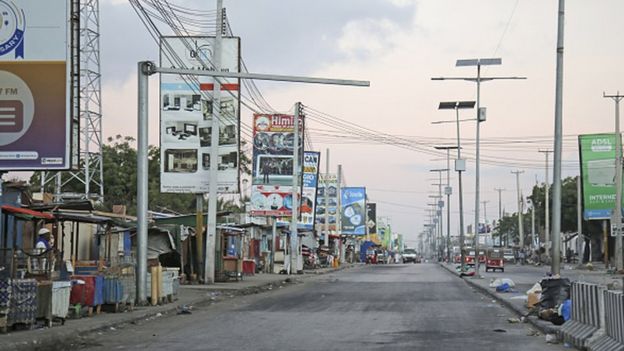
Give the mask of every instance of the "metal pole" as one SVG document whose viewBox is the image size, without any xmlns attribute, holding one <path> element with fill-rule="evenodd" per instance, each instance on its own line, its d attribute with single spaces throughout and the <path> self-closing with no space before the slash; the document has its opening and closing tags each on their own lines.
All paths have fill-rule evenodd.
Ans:
<svg viewBox="0 0 624 351">
<path fill-rule="evenodd" d="M 275 258 L 277 243 L 277 218 L 273 217 L 272 220 L 272 237 L 271 254 L 270 269 L 270 273 L 274 273 Z"/>
<path fill-rule="evenodd" d="M 524 171 L 512 171 L 511 173 L 516 175 L 517 191 L 517 195 L 518 217 L 518 221 L 519 243 L 520 249 L 523 249 L 525 245 L 524 234 L 522 219 L 522 201 L 520 191 L 520 183 L 519 178 L 520 174 L 524 173 Z"/>
<path fill-rule="evenodd" d="M 582 262 L 581 254 L 582 246 L 584 241 L 584 237 L 582 233 L 582 219 L 583 221 L 582 213 L 582 202 L 581 181 L 581 177 L 577 175 L 576 179 L 577 183 L 577 230 L 578 234 L 577 235 L 577 255 L 579 259 L 579 263 Z"/>
<path fill-rule="evenodd" d="M 196 253 L 195 255 L 197 263 L 193 262 L 192 264 L 197 264 L 198 269 L 197 276 L 199 277 L 203 277 L 202 271 L 204 267 L 203 264 L 203 248 L 204 243 L 203 239 L 204 225 L 204 219 L 203 215 L 204 207 L 203 202 L 204 194 L 196 194 L 196 237 L 195 235 L 196 242 Z"/>
<path fill-rule="evenodd" d="M 480 189 L 480 149 L 479 145 L 480 141 L 480 89 L 481 75 L 480 76 L 481 66 L 478 62 L 477 67 L 477 79 L 476 81 L 477 85 L 476 112 L 477 116 L 476 129 L 476 139 L 475 172 L 475 206 L 474 229 L 475 234 L 474 238 L 475 256 L 476 256 L 475 263 L 475 270 L 476 272 L 475 277 L 479 277 L 480 262 L 479 249 L 479 232 L 478 227 L 479 223 Z"/>
<path fill-rule="evenodd" d="M 340 241 L 342 230 L 342 214 L 341 210 L 342 202 L 342 187 L 341 183 L 342 179 L 342 165 L 340 164 L 338 165 L 337 174 L 337 212 L 336 231 Z"/>
<path fill-rule="evenodd" d="M 324 229 L 325 227 L 324 239 L 324 243 L 329 250 L 329 200 L 328 189 L 330 169 L 329 154 L 330 156 L 329 147 L 326 150 L 326 168 L 324 188 L 325 218 Z M 338 207 L 336 211 L 341 211 Z"/>
<path fill-rule="evenodd" d="M 221 84 L 219 79 L 214 79 L 213 94 L 213 115 L 212 122 L 210 155 L 209 188 L 207 230 L 205 246 L 204 277 L 204 283 L 209 284 L 214 283 L 215 279 L 216 246 L 217 230 L 218 179 L 219 140 L 221 117 Z M 214 71 L 218 72 L 221 71 L 221 52 L 223 28 L 223 0 L 217 0 L 217 26 L 213 57 Z"/>
<path fill-rule="evenodd" d="M 616 101 L 616 119 L 615 123 L 616 149 L 616 194 L 615 215 L 614 217 L 616 229 L 615 258 L 615 263 L 617 271 L 622 271 L 624 268 L 623 255 L 622 248 L 623 250 L 622 233 L 622 146 L 620 128 L 619 103 L 621 96 Z"/>
<path fill-rule="evenodd" d="M 498 210 L 499 214 L 498 218 L 499 226 L 502 218 L 502 206 L 501 193 L 506 189 L 500 188 L 495 188 L 494 190 L 498 192 Z M 508 240 L 506 240 L 506 245 L 508 248 Z M 501 239 L 500 246 L 502 246 L 502 237 Z M 501 233 L 499 233 L 499 238 L 501 235 Z"/>
<path fill-rule="evenodd" d="M 613 219 L 616 231 L 615 238 L 616 236 L 614 253 L 615 265 L 618 272 L 624 269 L 622 239 L 622 159 L 622 146 L 620 128 L 619 105 L 620 102 L 624 96 L 620 95 L 618 91 L 617 95 L 607 95 L 603 93 L 603 97 L 607 97 L 612 98 L 615 102 L 615 121 L 616 155 L 615 170 L 616 177 L 615 181 L 616 189 L 616 198 L 615 209 L 613 215 Z"/>
<path fill-rule="evenodd" d="M 561 201 L 561 170 L 562 148 L 562 109 L 563 77 L 564 30 L 565 0 L 559 0 L 558 20 L 557 56 L 556 69 L 555 125 L 554 132 L 554 162 L 553 166 L 554 170 L 553 199 L 553 215 L 552 238 L 553 244 L 551 273 L 556 275 L 560 274 L 560 255 Z"/>
<path fill-rule="evenodd" d="M 457 170 L 458 174 L 459 200 L 460 222 L 460 260 L 461 258 L 460 266 L 460 270 L 462 273 L 466 270 L 464 268 L 465 262 L 464 239 L 464 225 L 463 202 L 462 172 L 462 170 Z M 459 107 L 460 106 L 456 105 L 456 118 L 457 140 L 457 160 L 460 161 L 461 159 L 461 150 L 459 118 Z"/>
<path fill-rule="evenodd" d="M 447 210 L 447 257 L 449 264 L 451 261 L 450 248 L 451 244 L 450 233 L 450 198 L 451 194 L 450 181 L 450 149 L 447 149 L 447 188 L 445 190 L 447 197 L 447 204 L 446 202 Z"/>
<path fill-rule="evenodd" d="M 290 236 L 291 251 L 290 258 L 291 262 L 290 267 L 289 274 L 293 274 L 297 272 L 298 240 L 298 216 L 299 198 L 298 194 L 299 162 L 299 123 L 301 104 L 302 103 L 298 102 L 295 104 L 294 127 L 293 163 L 292 178 L 292 214 L 290 226 L 291 231 Z"/>
<path fill-rule="evenodd" d="M 148 90 L 149 70 L 152 63 L 143 61 L 138 63 L 138 126 L 137 149 L 137 264 L 136 273 L 137 281 L 136 295 L 138 305 L 146 304 L 147 252 L 148 220 L 147 216 L 148 206 Z"/>
<path fill-rule="evenodd" d="M 438 230 L 437 239 L 439 243 L 438 248 L 438 259 L 440 262 L 444 252 L 443 242 L 442 237 L 443 239 L 443 216 L 442 207 L 439 206 L 439 202 L 442 201 L 442 173 L 440 170 L 439 175 L 439 184 L 438 182 L 439 191 L 437 201 L 438 199 L 438 204 L 436 212 L 439 213 L 438 220 Z"/>
<path fill-rule="evenodd" d="M 532 223 L 531 234 L 531 244 L 530 246 L 534 248 L 535 246 L 535 204 L 532 200 L 531 205 L 532 205 L 531 210 L 531 219 Z"/>
<path fill-rule="evenodd" d="M 549 196 L 550 198 L 549 189 L 550 185 L 549 170 L 549 154 L 553 152 L 552 150 L 540 150 L 538 151 L 545 154 L 545 240 L 544 240 L 546 248 L 546 252 L 547 256 L 551 256 L 549 248 L 551 247 L 550 228 L 550 216 L 549 212 L 550 206 L 550 201 Z"/>
</svg>

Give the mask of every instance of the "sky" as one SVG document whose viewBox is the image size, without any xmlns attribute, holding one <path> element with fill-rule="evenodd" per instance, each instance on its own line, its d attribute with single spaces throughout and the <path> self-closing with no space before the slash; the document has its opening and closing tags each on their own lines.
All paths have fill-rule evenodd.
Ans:
<svg viewBox="0 0 624 351">
<path fill-rule="evenodd" d="M 533 0 L 290 0 L 224 0 L 231 29 L 241 40 L 242 56 L 251 72 L 367 80 L 372 83 L 369 88 L 257 82 L 264 97 L 277 111 L 289 111 L 297 100 L 314 109 L 381 133 L 408 138 L 424 149 L 455 143 L 456 129 L 455 124 L 430 124 L 434 121 L 454 119 L 454 112 L 437 110 L 439 101 L 472 100 L 476 99 L 476 84 L 462 81 L 431 81 L 432 77 L 475 76 L 475 67 L 454 67 L 459 58 L 501 57 L 503 64 L 482 69 L 485 76 L 525 76 L 527 80 L 502 80 L 483 83 L 481 89 L 481 105 L 487 107 L 487 121 L 481 124 L 481 201 L 487 201 L 487 220 L 498 218 L 498 194 L 493 188 L 504 188 L 501 205 L 507 213 L 517 211 L 515 170 L 521 170 L 520 187 L 525 197 L 536 182 L 544 182 L 544 155 L 537 150 L 553 147 L 557 1 Z M 618 44 L 624 25 L 620 18 L 624 10 L 624 2 L 616 0 L 583 1 L 567 0 L 566 5 L 563 107 L 564 131 L 563 176 L 575 176 L 579 173 L 576 135 L 612 131 L 614 127 L 614 103 L 602 96 L 603 92 L 616 93 L 622 86 L 624 48 Z M 347 186 L 366 186 L 369 200 L 378 203 L 378 215 L 388 217 L 394 230 L 413 243 L 427 221 L 426 208 L 432 194 L 437 193 L 437 176 L 430 169 L 447 167 L 445 157 L 374 143 L 356 143 L 322 136 L 326 127 L 311 122 L 308 126 L 312 145 L 325 156 L 329 149 L 331 173 L 341 164 Z M 158 60 L 158 48 L 126 0 L 100 0 L 103 124 L 104 137 L 120 134 L 136 137 L 136 69 L 138 60 Z M 468 169 L 463 176 L 466 224 L 474 223 L 475 181 L 474 159 L 475 121 L 461 123 L 462 142 Z M 158 144 L 158 79 L 150 80 L 150 144 Z M 457 233 L 457 176 L 451 173 L 451 217 L 452 234 Z M 217 2 L 212 0 L 169 0 L 174 3 L 194 9 L 213 10 Z M 244 123 L 251 124 L 252 111 L 242 110 L 241 118 Z M 461 111 L 461 118 L 475 118 L 476 110 Z M 485 218 L 481 207 L 481 222 Z"/>
</svg>

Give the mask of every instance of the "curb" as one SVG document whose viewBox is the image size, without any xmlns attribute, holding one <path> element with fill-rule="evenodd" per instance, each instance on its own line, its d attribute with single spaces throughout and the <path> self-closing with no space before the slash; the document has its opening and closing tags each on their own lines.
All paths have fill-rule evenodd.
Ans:
<svg viewBox="0 0 624 351">
<path fill-rule="evenodd" d="M 540 320 L 535 316 L 526 316 L 526 311 L 519 308 L 509 301 L 502 298 L 495 293 L 484 287 L 468 279 L 459 276 L 459 274 L 443 264 L 439 265 L 449 272 L 480 292 L 494 299 L 500 303 L 520 317 L 524 317 L 527 322 L 544 334 L 557 334 L 559 329 L 548 325 Z"/>
<path fill-rule="evenodd" d="M 32 334 L 32 338 L 26 341 L 13 342 L 0 339 L 2 346 L 2 350 L 18 351 L 25 350 L 65 350 L 68 346 L 75 347 L 81 342 L 83 337 L 90 334 L 99 332 L 113 328 L 118 328 L 125 325 L 147 320 L 177 312 L 179 304 L 175 302 L 161 306 L 156 310 L 135 311 L 128 313 L 128 317 L 108 324 L 103 324 L 82 328 L 64 328 L 63 326 L 56 328 L 54 333 L 49 335 L 37 335 L 37 330 L 25 331 Z M 234 297 L 260 293 L 266 288 L 273 285 L 282 283 L 289 279 L 293 282 L 299 279 L 306 279 L 357 267 L 357 264 L 346 264 L 339 267 L 330 269 L 326 271 L 304 274 L 286 275 L 280 276 L 280 279 L 237 290 L 227 290 L 229 294 Z M 200 306 L 212 301 L 212 295 L 189 301 L 187 304 L 193 306 Z M 223 290 L 214 289 L 213 291 L 223 292 Z"/>
</svg>

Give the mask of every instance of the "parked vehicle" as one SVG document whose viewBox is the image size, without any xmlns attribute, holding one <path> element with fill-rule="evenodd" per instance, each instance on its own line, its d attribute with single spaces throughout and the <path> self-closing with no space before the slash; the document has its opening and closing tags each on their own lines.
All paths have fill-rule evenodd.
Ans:
<svg viewBox="0 0 624 351">
<path fill-rule="evenodd" d="M 466 248 L 464 249 L 465 253 L 465 260 L 464 264 L 470 266 L 474 266 L 475 264 L 475 257 L 476 251 L 472 248 Z"/>
<path fill-rule="evenodd" d="M 416 250 L 412 249 L 405 249 L 402 256 L 403 260 L 403 263 L 416 263 L 417 255 Z"/>
<path fill-rule="evenodd" d="M 385 252 L 383 251 L 378 251 L 376 257 L 377 255 L 376 263 L 379 264 L 386 264 L 387 262 L 387 256 Z"/>
<path fill-rule="evenodd" d="M 504 273 L 504 265 L 503 250 L 501 249 L 494 248 L 486 250 L 486 269 L 485 267 L 486 272 L 491 269 L 492 271 L 500 270 Z"/>
<path fill-rule="evenodd" d="M 514 253 L 512 249 L 503 249 L 503 257 L 504 261 L 509 262 L 515 263 L 515 257 Z"/>
</svg>

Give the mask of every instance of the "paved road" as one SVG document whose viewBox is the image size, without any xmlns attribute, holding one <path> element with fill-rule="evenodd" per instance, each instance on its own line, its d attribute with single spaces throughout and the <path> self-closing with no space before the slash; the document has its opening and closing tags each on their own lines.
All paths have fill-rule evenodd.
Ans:
<svg viewBox="0 0 624 351">
<path fill-rule="evenodd" d="M 544 336 L 526 336 L 530 325 L 507 323 L 512 313 L 489 300 L 437 265 L 432 264 L 367 266 L 310 279 L 303 283 L 263 294 L 233 298 L 229 301 L 201 308 L 190 315 L 178 315 L 102 333 L 87 340 L 82 349 L 103 350 L 128 349 L 161 350 L 433 350 L 439 349 L 458 350 L 562 350 L 562 346 L 546 344 Z"/>
</svg>

